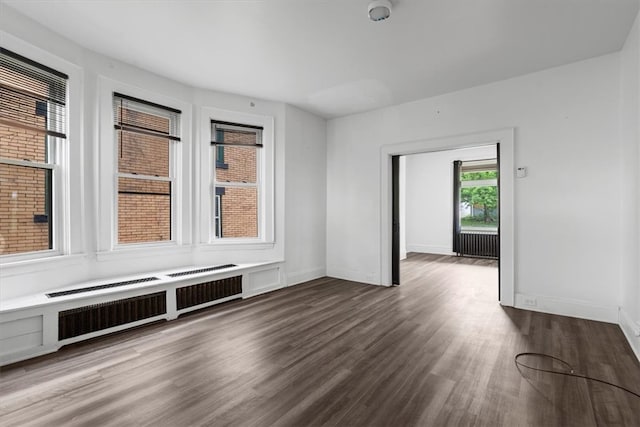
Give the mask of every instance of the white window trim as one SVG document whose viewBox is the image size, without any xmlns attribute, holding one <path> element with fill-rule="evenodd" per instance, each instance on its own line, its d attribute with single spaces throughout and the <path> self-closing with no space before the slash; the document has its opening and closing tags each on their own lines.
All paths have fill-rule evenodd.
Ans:
<svg viewBox="0 0 640 427">
<path fill-rule="evenodd" d="M 231 246 L 240 246 L 246 249 L 261 249 L 272 248 L 274 243 L 274 225 L 275 221 L 274 204 L 274 117 L 226 110 L 210 107 L 202 107 L 200 119 L 200 171 L 199 175 L 200 189 L 200 203 L 199 210 L 200 214 L 199 233 L 200 243 L 211 249 L 220 249 Z M 211 143 L 212 139 L 211 124 L 212 120 L 262 127 L 262 148 L 258 148 L 259 152 L 257 166 L 258 196 L 258 238 L 215 238 L 213 202 L 214 187 L 215 148 Z"/>
<path fill-rule="evenodd" d="M 100 75 L 98 79 L 99 103 L 99 131 L 95 162 L 99 171 L 97 190 L 99 196 L 96 222 L 99 228 L 97 240 L 99 259 L 108 259 L 121 252 L 134 255 L 138 252 L 147 255 L 147 251 L 162 251 L 168 247 L 179 247 L 191 244 L 191 198 L 189 197 L 191 182 L 189 178 L 191 173 L 190 161 L 191 157 L 191 104 L 150 91 L 126 84 Z M 171 219 L 172 225 L 171 240 L 156 242 L 130 243 L 118 243 L 117 193 L 118 177 L 128 175 L 117 171 L 117 136 L 114 128 L 113 107 L 114 92 L 123 93 L 144 100 L 180 110 L 180 142 L 172 143 L 170 147 L 170 179 L 173 183 L 172 192 L 172 208 Z M 149 177 L 149 179 L 160 179 L 157 177 Z M 144 178 L 141 174 L 135 178 Z"/>
<path fill-rule="evenodd" d="M 18 54 L 63 73 L 67 74 L 66 113 L 66 139 L 57 139 L 52 163 L 31 163 L 53 170 L 52 204 L 53 228 L 53 248 L 47 250 L 1 255 L 2 276 L 13 274 L 13 267 L 20 269 L 42 260 L 46 261 L 84 252 L 85 248 L 85 224 L 83 195 L 83 144 L 81 128 L 82 124 L 83 96 L 83 72 L 79 67 L 23 41 L 8 33 L 0 30 L 0 38 L 5 48 Z M 70 227 L 73 221 L 74 227 Z"/>
</svg>

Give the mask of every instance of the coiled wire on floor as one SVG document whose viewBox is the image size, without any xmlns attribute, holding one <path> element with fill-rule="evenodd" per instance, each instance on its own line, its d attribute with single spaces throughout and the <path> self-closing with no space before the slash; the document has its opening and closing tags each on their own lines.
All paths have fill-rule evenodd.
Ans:
<svg viewBox="0 0 640 427">
<path fill-rule="evenodd" d="M 561 375 L 585 379 L 585 380 L 597 382 L 622 390 L 640 399 L 640 394 L 620 385 L 596 378 L 581 374 L 575 372 L 574 368 L 566 361 L 548 354 L 533 352 L 523 352 L 515 355 L 514 360 L 516 366 L 521 373 L 520 368 L 521 367 L 537 371 L 549 373 L 557 375 Z M 527 365 L 518 360 L 520 358 L 525 356 L 531 356 L 545 358 L 561 363 L 569 369 L 568 371 L 564 371 L 549 369 L 538 368 Z"/>
</svg>

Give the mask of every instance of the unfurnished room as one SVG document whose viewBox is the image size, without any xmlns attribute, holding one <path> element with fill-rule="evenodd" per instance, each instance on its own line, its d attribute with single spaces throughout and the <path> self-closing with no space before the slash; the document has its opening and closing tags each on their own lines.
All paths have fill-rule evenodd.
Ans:
<svg viewBox="0 0 640 427">
<path fill-rule="evenodd" d="M 0 0 L 0 425 L 9 426 L 640 426 L 640 0 Z"/>
</svg>

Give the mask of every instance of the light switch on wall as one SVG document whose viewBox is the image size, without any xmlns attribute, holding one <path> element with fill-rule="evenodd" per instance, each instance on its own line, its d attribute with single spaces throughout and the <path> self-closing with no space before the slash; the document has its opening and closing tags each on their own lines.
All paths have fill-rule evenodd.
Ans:
<svg viewBox="0 0 640 427">
<path fill-rule="evenodd" d="M 523 178 L 527 176 L 527 168 L 525 167 L 518 167 L 516 170 L 516 176 L 519 178 Z"/>
</svg>

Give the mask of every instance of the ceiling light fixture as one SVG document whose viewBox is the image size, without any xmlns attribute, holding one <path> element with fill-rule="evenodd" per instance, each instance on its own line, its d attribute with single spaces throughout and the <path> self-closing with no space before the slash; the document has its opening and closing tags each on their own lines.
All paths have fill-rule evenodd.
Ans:
<svg viewBox="0 0 640 427">
<path fill-rule="evenodd" d="M 375 0 L 368 4 L 368 13 L 369 19 L 376 22 L 385 20 L 389 18 L 391 13 L 392 5 L 389 0 Z"/>
</svg>

